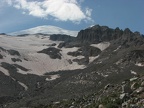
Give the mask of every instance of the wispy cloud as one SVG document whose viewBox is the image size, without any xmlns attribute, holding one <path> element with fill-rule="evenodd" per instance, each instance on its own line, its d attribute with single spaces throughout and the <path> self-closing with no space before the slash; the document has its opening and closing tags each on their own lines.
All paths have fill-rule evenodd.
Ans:
<svg viewBox="0 0 144 108">
<path fill-rule="evenodd" d="M 55 17 L 54 18 L 54 19 L 62 21 L 66 21 L 79 22 L 82 20 L 91 20 L 91 15 L 92 9 L 88 8 L 84 8 L 86 9 L 84 10 L 83 11 L 80 5 L 83 0 L 80 0 L 79 2 L 76 0 L 6 0 L 7 4 L 16 8 L 19 9 L 23 10 L 22 14 L 23 13 L 28 14 L 36 17 L 45 18 L 49 18 L 49 16 Z"/>
</svg>

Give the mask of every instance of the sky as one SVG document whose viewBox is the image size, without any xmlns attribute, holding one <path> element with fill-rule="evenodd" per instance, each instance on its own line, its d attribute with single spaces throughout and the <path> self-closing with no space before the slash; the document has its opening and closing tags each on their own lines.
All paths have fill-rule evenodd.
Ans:
<svg viewBox="0 0 144 108">
<path fill-rule="evenodd" d="M 74 30 L 78 31 L 86 28 L 90 26 L 98 24 L 102 26 L 109 26 L 110 28 L 114 28 L 118 27 L 121 29 L 130 28 L 130 30 L 134 32 L 138 31 L 142 34 L 144 34 L 144 0 L 0 0 L 0 33 L 9 33 L 27 29 L 32 28 L 37 26 L 50 25 L 60 27 L 64 29 L 73 30 Z"/>
</svg>

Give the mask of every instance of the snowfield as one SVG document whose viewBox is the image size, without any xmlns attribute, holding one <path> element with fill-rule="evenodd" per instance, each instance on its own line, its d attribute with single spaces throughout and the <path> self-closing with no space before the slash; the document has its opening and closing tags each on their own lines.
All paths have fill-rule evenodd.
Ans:
<svg viewBox="0 0 144 108">
<path fill-rule="evenodd" d="M 0 35 L 0 46 L 5 49 L 8 50 L 12 49 L 17 51 L 19 52 L 21 56 L 14 55 L 14 56 L 7 53 L 8 52 L 1 51 L 0 54 L 4 55 L 3 56 L 3 59 L 0 59 L 0 63 L 3 62 L 5 62 L 11 64 L 17 64 L 27 69 L 28 69 L 28 71 L 24 71 L 18 68 L 17 68 L 19 73 L 24 74 L 31 73 L 29 74 L 43 75 L 44 73 L 57 71 L 62 70 L 67 70 L 82 69 L 86 67 L 83 65 L 78 65 L 78 63 L 73 61 L 71 65 L 68 60 L 72 60 L 71 61 L 77 57 L 74 57 L 66 54 L 69 52 L 78 50 L 78 48 L 77 47 L 71 48 L 61 48 L 60 54 L 61 52 L 62 56 L 62 59 L 51 59 L 49 56 L 49 55 L 42 53 L 37 53 L 37 52 L 47 48 L 50 47 L 49 45 L 53 43 L 56 43 L 55 49 L 57 47 L 60 42 L 61 41 L 53 41 L 49 40 L 49 36 L 45 36 L 39 35 L 40 36 L 35 35 L 31 35 L 23 37 L 12 36 Z M 9 72 L 5 69 L 1 67 L 0 66 L 0 70 L 6 75 L 9 75 Z M 15 62 L 10 59 L 13 58 L 14 58 L 22 60 L 22 62 L 18 61 Z M 83 56 L 79 56 L 78 59 L 83 58 Z M 92 59 L 94 59 L 93 57 Z"/>
</svg>

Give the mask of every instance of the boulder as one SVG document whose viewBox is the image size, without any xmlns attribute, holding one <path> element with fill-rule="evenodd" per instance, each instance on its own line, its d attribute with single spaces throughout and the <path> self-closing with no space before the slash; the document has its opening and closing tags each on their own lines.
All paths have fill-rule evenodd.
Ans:
<svg viewBox="0 0 144 108">
<path fill-rule="evenodd" d="M 129 106 L 128 102 L 124 102 L 123 104 L 122 102 L 122 108 L 129 108 Z"/>
<path fill-rule="evenodd" d="M 137 91 L 135 92 L 139 94 L 140 93 L 144 92 L 144 87 L 140 87 L 134 91 Z"/>
<path fill-rule="evenodd" d="M 101 104 L 97 107 L 100 108 L 105 108 L 103 104 Z"/>
<path fill-rule="evenodd" d="M 124 100 L 125 96 L 126 98 L 126 93 L 120 94 L 120 97 L 118 97 L 122 100 Z"/>
</svg>

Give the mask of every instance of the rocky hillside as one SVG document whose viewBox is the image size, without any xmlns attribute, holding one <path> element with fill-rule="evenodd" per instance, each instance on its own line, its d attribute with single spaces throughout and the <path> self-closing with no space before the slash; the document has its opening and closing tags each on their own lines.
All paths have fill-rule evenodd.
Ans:
<svg viewBox="0 0 144 108">
<path fill-rule="evenodd" d="M 58 107 L 65 108 L 143 108 L 144 106 L 144 76 L 138 76 L 136 73 L 135 76 L 129 79 L 123 81 L 123 82 L 116 84 L 107 84 L 105 87 L 94 93 L 86 96 L 82 96 L 81 98 L 73 98 L 69 100 L 65 99 L 60 101 L 54 102 L 46 106 L 42 105 L 40 105 L 37 107 L 35 108 L 60 108 Z"/>
<path fill-rule="evenodd" d="M 143 96 L 143 84 L 144 66 L 144 37 L 139 33 L 130 31 L 128 28 L 124 30 L 120 30 L 119 28 L 114 29 L 104 26 L 95 25 L 95 26 L 82 30 L 78 33 L 77 37 L 73 37 L 65 35 L 60 35 L 58 34 L 49 36 L 44 34 L 38 34 L 19 36 L 11 37 L 4 35 L 0 35 L 1 39 L 0 40 L 0 69 L 1 73 L 0 94 L 0 99 L 3 100 L 0 104 L 4 107 L 9 108 L 31 107 L 33 108 L 52 107 L 57 108 L 60 106 L 67 108 L 80 107 L 91 107 L 89 108 L 98 107 L 101 103 L 101 107 L 103 106 L 110 108 L 118 108 L 122 106 L 124 102 L 128 103 L 133 99 L 139 98 L 137 102 L 131 102 L 136 106 L 140 99 L 140 106 L 143 101 L 140 96 Z M 129 91 L 123 91 L 122 86 L 126 86 Z M 137 93 L 138 89 L 142 89 L 141 94 Z M 133 85 L 137 87 L 132 88 Z M 113 107 L 107 107 L 112 105 Z"/>
</svg>

